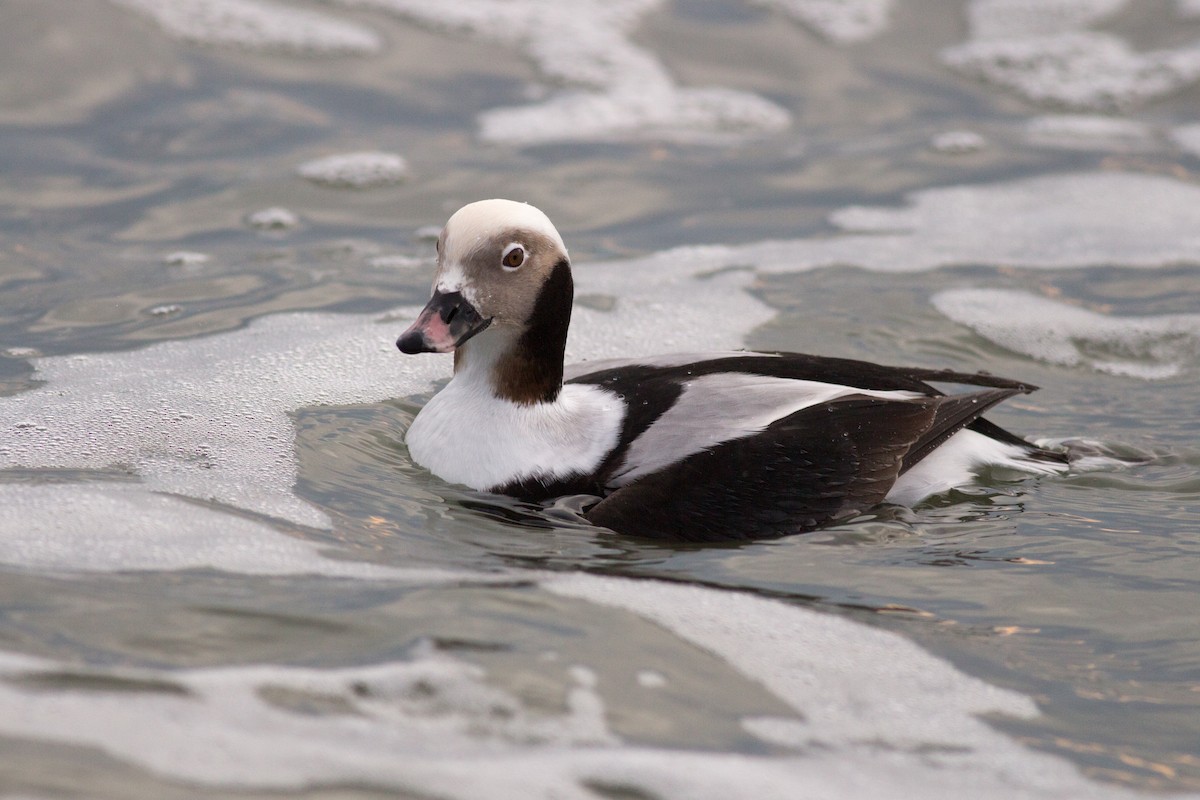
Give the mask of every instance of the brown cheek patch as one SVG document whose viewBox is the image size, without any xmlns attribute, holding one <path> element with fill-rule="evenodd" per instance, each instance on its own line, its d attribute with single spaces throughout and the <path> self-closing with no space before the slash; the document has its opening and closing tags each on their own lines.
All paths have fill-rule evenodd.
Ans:
<svg viewBox="0 0 1200 800">
<path fill-rule="evenodd" d="M 512 349 L 497 363 L 493 377 L 493 388 L 497 395 L 520 404 L 531 404 L 554 401 L 561 390 L 566 337 L 570 319 L 573 299 L 573 283 L 568 262 L 564 259 L 558 261 L 540 290 L 525 331 Z"/>
</svg>

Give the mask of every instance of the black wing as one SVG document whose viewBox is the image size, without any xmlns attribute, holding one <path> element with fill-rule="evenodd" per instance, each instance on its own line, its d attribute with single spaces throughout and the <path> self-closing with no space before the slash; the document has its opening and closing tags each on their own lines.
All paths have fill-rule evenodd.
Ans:
<svg viewBox="0 0 1200 800">
<path fill-rule="evenodd" d="M 786 352 L 763 353 L 753 352 L 738 353 L 698 355 L 695 361 L 662 366 L 636 360 L 599 362 L 596 370 L 589 370 L 586 362 L 572 366 L 570 383 L 580 383 L 635 387 L 647 379 L 669 378 L 679 382 L 714 373 L 731 372 L 816 381 L 871 390 L 905 390 L 935 395 L 942 394 L 930 383 L 950 383 L 991 388 L 1016 389 L 1023 392 L 1035 391 L 1037 386 L 984 373 L 965 373 L 948 370 L 890 366 L 855 360 Z"/>
<path fill-rule="evenodd" d="M 905 457 L 936 422 L 940 398 L 897 400 L 852 396 L 803 409 L 770 425 L 763 433 L 724 442 L 646 476 L 612 493 L 585 514 L 590 521 L 624 534 L 679 541 L 713 541 L 745 539 L 802 532 L 861 513 L 881 502 L 904 467 Z"/>
<path fill-rule="evenodd" d="M 631 360 L 602 362 L 595 371 L 585 371 L 588 364 L 573 365 L 570 383 L 594 384 L 613 392 L 625 401 L 628 409 L 617 447 L 593 476 L 601 487 L 612 472 L 621 465 L 627 448 L 677 401 L 687 380 L 719 373 L 737 373 L 822 382 L 875 391 L 909 391 L 932 397 L 946 396 L 933 383 L 955 384 L 1005 390 L 1002 394 L 979 393 L 959 396 L 965 402 L 946 406 L 938 413 L 947 416 L 946 424 L 932 425 L 929 435 L 917 443 L 905 462 L 904 470 L 912 467 L 956 432 L 965 427 L 999 441 L 1024 447 L 1033 459 L 1066 464 L 1066 455 L 1040 449 L 980 416 L 999 401 L 1019 393 L 1029 393 L 1039 388 L 1031 384 L 987 374 L 882 365 L 863 361 L 784 352 L 768 353 L 745 352 L 739 353 L 698 355 L 694 361 L 663 366 Z M 574 491 L 597 491 L 594 487 L 569 486 Z M 985 395 L 992 399 L 980 406 Z"/>
</svg>

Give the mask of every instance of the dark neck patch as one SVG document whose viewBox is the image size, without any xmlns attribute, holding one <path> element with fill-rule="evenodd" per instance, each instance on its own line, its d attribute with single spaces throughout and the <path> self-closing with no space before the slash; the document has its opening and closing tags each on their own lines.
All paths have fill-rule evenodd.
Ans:
<svg viewBox="0 0 1200 800">
<path fill-rule="evenodd" d="M 564 258 L 559 260 L 542 286 L 526 329 L 510 352 L 503 356 L 495 366 L 493 374 L 494 390 L 499 397 L 521 404 L 531 404 L 556 401 L 562 386 L 564 354 L 573 301 L 573 282 L 568 261 Z"/>
</svg>

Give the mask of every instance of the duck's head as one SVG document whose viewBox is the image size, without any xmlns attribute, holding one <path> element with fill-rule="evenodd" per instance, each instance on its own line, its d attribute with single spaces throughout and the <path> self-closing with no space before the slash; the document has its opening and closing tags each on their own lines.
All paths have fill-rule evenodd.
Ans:
<svg viewBox="0 0 1200 800">
<path fill-rule="evenodd" d="M 431 298 L 414 323 L 396 341 L 402 353 L 455 352 L 456 371 L 460 367 L 467 349 L 486 351 L 488 362 L 506 371 L 497 378 L 512 383 L 522 371 L 529 373 L 529 363 L 539 364 L 538 373 L 557 370 L 557 382 L 561 383 L 562 360 L 573 297 L 573 287 L 567 250 L 557 230 L 545 214 L 529 204 L 497 199 L 469 203 L 450 217 L 437 242 L 437 269 Z"/>
</svg>

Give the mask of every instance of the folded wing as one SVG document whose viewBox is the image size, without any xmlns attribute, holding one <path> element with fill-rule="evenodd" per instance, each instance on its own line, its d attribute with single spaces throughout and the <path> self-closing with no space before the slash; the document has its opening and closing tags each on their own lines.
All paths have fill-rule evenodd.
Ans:
<svg viewBox="0 0 1200 800">
<path fill-rule="evenodd" d="M 597 384 L 619 395 L 628 406 L 619 443 L 594 475 L 604 499 L 587 512 L 590 520 L 623 533 L 688 541 L 725 540 L 802 532 L 861 513 L 882 502 L 899 477 L 966 427 L 1005 444 L 1027 447 L 1036 455 L 1054 458 L 981 418 L 983 413 L 1005 399 L 1036 387 L 988 375 L 888 367 L 869 363 L 796 354 L 736 353 L 595 364 L 590 372 L 577 369 L 570 382 Z M 929 382 L 968 384 L 987 388 L 966 394 L 946 395 Z"/>
</svg>

